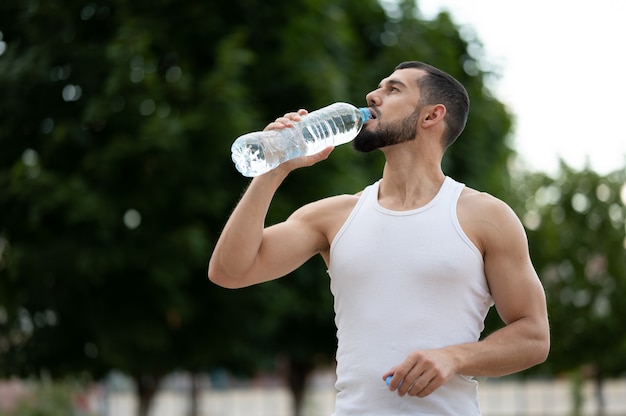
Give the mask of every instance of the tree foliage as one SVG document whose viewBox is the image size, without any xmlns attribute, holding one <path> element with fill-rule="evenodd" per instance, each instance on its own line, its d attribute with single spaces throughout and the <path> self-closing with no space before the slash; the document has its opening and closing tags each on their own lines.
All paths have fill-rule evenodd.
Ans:
<svg viewBox="0 0 626 416">
<path fill-rule="evenodd" d="M 466 131 L 446 159 L 446 172 L 492 192 L 504 187 L 509 150 L 505 140 L 512 122 L 503 105 L 490 96 L 484 82 L 489 75 L 467 51 L 480 48 L 478 40 L 462 36 L 447 13 L 431 21 L 422 20 L 410 1 L 385 10 L 374 0 L 310 0 L 267 2 L 249 0 L 177 1 L 4 0 L 0 5 L 0 179 L 0 374 L 30 375 L 45 372 L 55 376 L 87 372 L 97 379 L 113 368 L 129 373 L 137 383 L 144 411 L 162 376 L 178 368 L 197 373 L 221 366 L 248 373 L 271 362 L 276 353 L 286 358 L 300 382 L 318 359 L 331 361 L 335 346 L 331 296 L 321 261 L 312 260 L 287 279 L 235 292 L 214 287 L 206 280 L 206 263 L 223 224 L 247 183 L 232 167 L 229 146 L 238 135 L 262 128 L 270 119 L 299 108 L 315 109 L 338 100 L 364 105 L 364 96 L 401 61 L 417 59 L 431 63 L 453 74 L 469 88 L 473 109 Z M 328 161 L 290 176 L 275 199 L 267 222 L 281 221 L 299 205 L 327 195 L 356 192 L 381 174 L 381 155 L 357 155 L 347 146 L 337 149 Z"/>
<path fill-rule="evenodd" d="M 622 319 L 626 312 L 622 296 L 626 288 L 626 168 L 603 176 L 587 168 L 577 171 L 563 163 L 555 177 L 541 173 L 525 174 L 515 179 L 515 192 L 511 199 L 527 225 L 531 253 L 546 291 L 551 324 L 552 346 L 549 360 L 534 371 L 551 374 L 572 373 L 577 396 L 575 414 L 580 413 L 582 405 L 581 379 L 584 375 L 595 379 L 598 414 L 604 414 L 603 383 L 609 377 L 619 377 L 626 373 L 626 341 Z"/>
<path fill-rule="evenodd" d="M 587 363 L 603 376 L 618 376 L 626 372 L 626 340 L 622 319 L 626 312 L 622 296 L 626 289 L 626 179 L 626 170 L 621 170 L 602 176 L 588 169 L 577 171 L 563 163 L 556 179 L 544 174 L 529 175 L 517 187 L 519 197 L 526 197 L 523 201 L 533 258 L 540 267 L 539 271 L 546 289 L 552 325 L 552 354 L 546 366 L 553 372 L 573 370 Z"/>
</svg>

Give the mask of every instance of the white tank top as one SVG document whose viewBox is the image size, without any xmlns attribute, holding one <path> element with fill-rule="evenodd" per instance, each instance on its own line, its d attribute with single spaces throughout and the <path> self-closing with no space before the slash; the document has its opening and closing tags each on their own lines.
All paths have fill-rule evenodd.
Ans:
<svg viewBox="0 0 626 416">
<path fill-rule="evenodd" d="M 448 415 L 471 416 L 480 415 L 477 393 L 477 382 L 470 377 L 456 375 L 446 384 L 427 397 L 400 397 L 385 386 L 382 375 L 392 367 L 401 364 L 411 351 L 477 341 L 484 326 L 484 319 L 493 302 L 487 286 L 481 254 L 460 227 L 456 212 L 458 197 L 465 186 L 447 177 L 437 195 L 426 206 L 408 211 L 391 211 L 378 204 L 379 181 L 367 187 L 331 245 L 329 274 L 331 279 L 338 339 L 337 360 L 337 396 L 334 416 L 359 416 Z"/>
</svg>

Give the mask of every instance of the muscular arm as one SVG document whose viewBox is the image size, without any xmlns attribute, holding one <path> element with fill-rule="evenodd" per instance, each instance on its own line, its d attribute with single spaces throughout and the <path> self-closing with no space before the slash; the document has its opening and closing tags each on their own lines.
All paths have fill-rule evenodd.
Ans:
<svg viewBox="0 0 626 416">
<path fill-rule="evenodd" d="M 511 209 L 500 201 L 486 194 L 472 193 L 460 200 L 459 218 L 466 232 L 483 253 L 487 279 L 496 308 L 505 326 L 487 337 L 482 341 L 446 347 L 438 350 L 415 351 L 399 366 L 384 374 L 383 378 L 396 373 L 389 388 L 396 389 L 402 379 L 403 383 L 398 390 L 400 395 L 409 394 L 423 397 L 431 393 L 456 374 L 475 376 L 502 376 L 523 370 L 544 361 L 548 354 L 550 342 L 545 294 L 529 257 L 526 235 L 520 222 Z"/>
<path fill-rule="evenodd" d="M 312 209 L 306 206 L 297 211 L 285 222 L 265 228 L 265 219 L 272 199 L 276 191 L 289 172 L 299 167 L 312 165 L 328 157 L 333 148 L 329 148 L 312 156 L 301 157 L 288 162 L 269 172 L 253 179 L 245 193 L 228 220 L 216 244 L 209 263 L 208 276 L 215 283 L 224 287 L 235 288 L 247 286 L 281 277 L 295 269 L 319 251 L 325 242 L 324 236 L 308 221 L 313 215 L 305 215 Z M 293 121 L 298 121 L 306 111 L 301 110 L 297 113 L 290 113 L 269 124 L 266 129 L 272 129 L 290 127 Z"/>
<path fill-rule="evenodd" d="M 481 220 L 482 247 L 484 251 L 485 271 L 497 312 L 506 325 L 475 345 L 459 346 L 456 350 L 457 372 L 464 374 L 480 376 L 500 376 L 523 370 L 544 361 L 548 354 L 550 342 L 545 293 L 529 257 L 526 235 L 521 223 L 511 209 L 503 203 L 485 194 L 473 196 L 487 200 L 480 204 L 485 210 Z"/>
</svg>

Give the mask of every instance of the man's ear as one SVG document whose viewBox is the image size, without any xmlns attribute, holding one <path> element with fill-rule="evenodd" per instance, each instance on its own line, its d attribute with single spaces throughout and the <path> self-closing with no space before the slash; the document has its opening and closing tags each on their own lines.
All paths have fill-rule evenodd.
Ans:
<svg viewBox="0 0 626 416">
<path fill-rule="evenodd" d="M 425 115 L 423 122 L 424 127 L 429 127 L 443 121 L 447 111 L 445 106 L 442 104 L 437 104 L 433 106 L 426 109 L 427 113 Z"/>
</svg>

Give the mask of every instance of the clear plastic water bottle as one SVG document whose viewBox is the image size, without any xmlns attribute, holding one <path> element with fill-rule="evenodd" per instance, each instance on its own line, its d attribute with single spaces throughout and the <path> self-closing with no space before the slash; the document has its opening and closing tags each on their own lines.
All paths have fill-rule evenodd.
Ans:
<svg viewBox="0 0 626 416">
<path fill-rule="evenodd" d="M 309 155 L 317 153 L 327 147 L 346 143 L 354 139 L 361 129 L 363 125 L 371 116 L 370 110 L 366 108 L 358 108 L 348 103 L 338 102 L 305 115 L 300 122 L 294 123 L 294 128 L 289 128 L 248 133 L 239 137 L 231 146 L 232 159 L 238 171 L 244 176 L 253 177 L 268 172 L 284 162 L 303 155 Z"/>
</svg>

